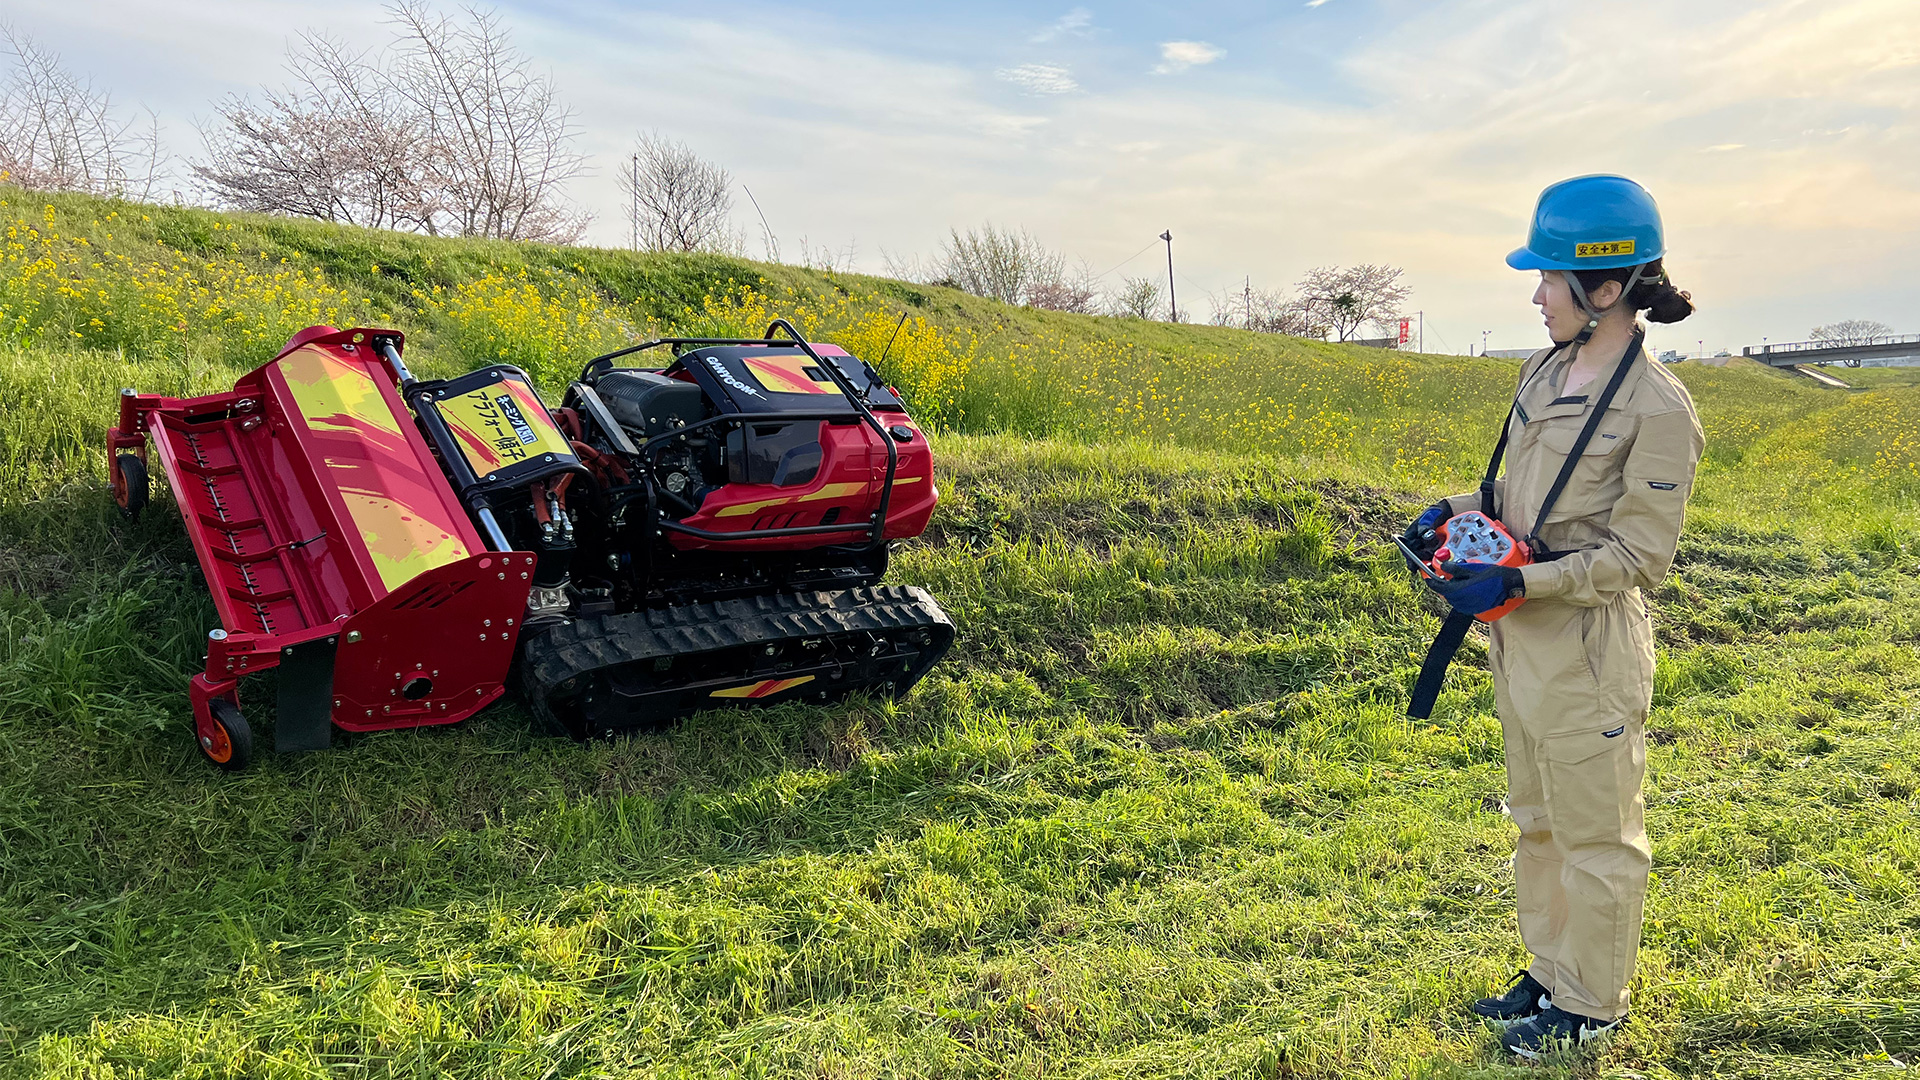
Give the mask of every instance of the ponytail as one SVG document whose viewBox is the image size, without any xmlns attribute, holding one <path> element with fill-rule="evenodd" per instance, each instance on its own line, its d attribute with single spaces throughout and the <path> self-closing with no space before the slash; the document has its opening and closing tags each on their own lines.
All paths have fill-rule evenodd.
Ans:
<svg viewBox="0 0 1920 1080">
<path fill-rule="evenodd" d="M 1663 324 L 1680 322 L 1695 312 L 1689 293 L 1676 288 L 1666 275 L 1661 260 L 1657 259 L 1645 264 L 1639 275 L 1640 279 L 1626 296 L 1626 306 L 1633 311 L 1646 311 L 1649 321 Z M 1608 280 L 1624 285 L 1634 273 L 1630 267 L 1613 270 L 1575 271 L 1582 286 L 1590 295 Z"/>
</svg>

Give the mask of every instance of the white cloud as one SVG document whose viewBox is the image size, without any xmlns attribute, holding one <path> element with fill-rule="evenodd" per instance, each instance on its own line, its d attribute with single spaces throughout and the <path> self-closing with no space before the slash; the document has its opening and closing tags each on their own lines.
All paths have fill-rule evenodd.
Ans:
<svg viewBox="0 0 1920 1080">
<path fill-rule="evenodd" d="M 1740 150 L 1745 148 L 1745 144 L 1737 143 L 1724 143 L 1706 147 L 1701 150 L 1702 153 L 1722 153 Z"/>
<path fill-rule="evenodd" d="M 1329 2 L 1329 0 L 1307 0 L 1304 6 L 1309 9 L 1316 8 Z"/>
<path fill-rule="evenodd" d="M 1156 74 L 1176 74 L 1194 66 L 1209 64 L 1226 54 L 1224 50 L 1205 42 L 1189 41 L 1168 41 L 1161 44 L 1161 63 L 1152 70 Z"/>
<path fill-rule="evenodd" d="M 1043 64 L 1027 64 L 1012 68 L 1000 69 L 995 73 L 998 78 L 1017 86 L 1030 95 L 1047 96 L 1073 93 L 1081 89 L 1067 68 Z"/>
<path fill-rule="evenodd" d="M 1044 117 L 1005 115 L 990 115 L 979 118 L 975 125 L 978 130 L 990 136 L 1000 138 L 1018 138 L 1030 135 L 1049 121 Z"/>
<path fill-rule="evenodd" d="M 1084 7 L 1076 7 L 1068 12 L 1055 22 L 1037 34 L 1030 40 L 1034 43 L 1045 43 L 1064 36 L 1085 36 L 1092 28 L 1093 18 L 1091 11 Z"/>
</svg>

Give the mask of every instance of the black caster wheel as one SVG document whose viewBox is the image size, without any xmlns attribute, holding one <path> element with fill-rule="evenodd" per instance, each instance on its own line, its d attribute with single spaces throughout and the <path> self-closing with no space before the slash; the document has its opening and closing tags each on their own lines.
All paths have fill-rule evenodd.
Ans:
<svg viewBox="0 0 1920 1080">
<path fill-rule="evenodd" d="M 197 741 L 203 755 L 211 762 L 225 771 L 238 771 L 247 767 L 251 760 L 253 751 L 251 729 L 237 705 L 223 698 L 216 698 L 209 702 L 209 722 L 195 725 Z"/>
<path fill-rule="evenodd" d="M 128 453 L 119 453 L 115 458 L 114 497 L 124 516 L 131 521 L 136 520 L 149 501 L 149 476 L 145 462 L 136 455 Z"/>
</svg>

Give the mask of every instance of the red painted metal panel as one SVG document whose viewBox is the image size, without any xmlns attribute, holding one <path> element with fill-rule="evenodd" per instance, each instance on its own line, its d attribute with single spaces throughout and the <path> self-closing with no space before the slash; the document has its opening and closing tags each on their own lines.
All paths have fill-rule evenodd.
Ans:
<svg viewBox="0 0 1920 1080">
<path fill-rule="evenodd" d="M 822 462 L 812 482 L 789 487 L 733 483 L 707 497 L 697 513 L 681 519 L 683 525 L 715 532 L 745 532 L 764 529 L 868 521 L 877 509 L 886 474 L 886 452 L 871 429 L 862 424 L 821 424 Z M 925 435 L 903 413 L 877 413 L 882 425 L 908 427 L 913 433 L 909 441 L 896 443 L 898 457 L 885 534 L 889 538 L 911 537 L 923 532 L 937 501 L 931 455 Z M 670 541 L 679 549 L 792 550 L 796 545 L 792 537 L 714 541 L 673 533 Z M 813 545 L 857 543 L 867 538 L 865 532 L 849 531 L 806 538 Z M 831 521 L 822 520 L 835 509 L 839 510 Z"/>
<path fill-rule="evenodd" d="M 425 571 L 345 622 L 335 656 L 332 721 L 344 730 L 361 731 L 450 723 L 464 719 L 502 696 L 526 604 L 535 556 L 516 552 L 478 555 Z"/>
<path fill-rule="evenodd" d="M 345 331 L 304 341 L 255 374 L 288 421 L 285 431 L 308 458 L 308 473 L 321 477 L 331 511 L 352 540 L 346 550 L 374 599 L 426 570 L 484 550 L 484 545 L 400 398 L 392 372 L 367 343 L 372 331 Z"/>
</svg>

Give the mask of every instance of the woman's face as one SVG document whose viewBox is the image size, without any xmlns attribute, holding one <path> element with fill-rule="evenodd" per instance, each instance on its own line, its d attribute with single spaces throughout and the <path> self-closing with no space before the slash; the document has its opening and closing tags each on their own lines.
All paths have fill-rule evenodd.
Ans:
<svg viewBox="0 0 1920 1080">
<path fill-rule="evenodd" d="M 1556 342 L 1571 341 L 1586 325 L 1588 317 L 1575 300 L 1564 273 L 1556 270 L 1540 271 L 1540 283 L 1533 296 L 1533 303 L 1540 309 L 1551 339 Z M 1605 310 L 1619 294 L 1619 283 L 1608 281 L 1590 299 L 1597 309 Z"/>
</svg>

